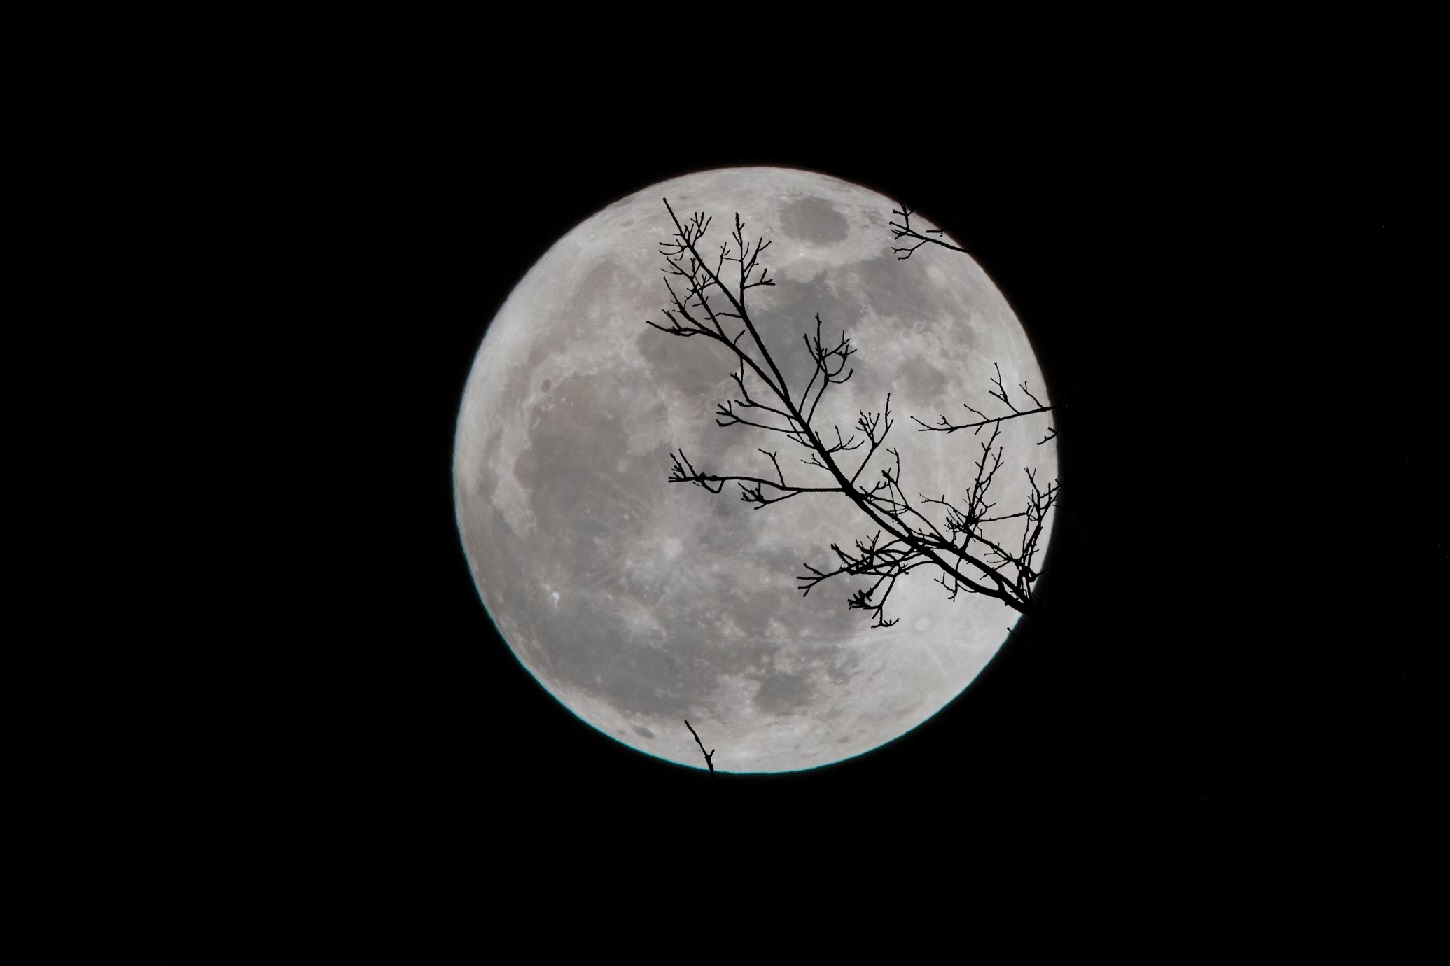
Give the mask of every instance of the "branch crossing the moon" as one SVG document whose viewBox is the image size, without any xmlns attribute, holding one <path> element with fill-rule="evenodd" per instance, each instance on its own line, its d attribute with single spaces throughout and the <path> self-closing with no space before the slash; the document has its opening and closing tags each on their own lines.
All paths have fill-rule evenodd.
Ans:
<svg viewBox="0 0 1450 966">
<path fill-rule="evenodd" d="M 697 733 L 685 718 L 685 723 L 699 746 L 711 773 L 714 773 L 713 761 L 714 749 L 708 752 L 705 751 L 703 744 Z"/>
</svg>

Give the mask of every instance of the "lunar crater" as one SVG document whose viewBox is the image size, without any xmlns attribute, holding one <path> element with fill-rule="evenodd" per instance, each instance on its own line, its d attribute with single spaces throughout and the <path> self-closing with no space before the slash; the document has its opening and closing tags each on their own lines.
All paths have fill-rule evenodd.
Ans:
<svg viewBox="0 0 1450 966">
<path fill-rule="evenodd" d="M 807 197 L 788 203 L 781 212 L 782 227 L 787 237 L 820 245 L 826 245 L 845 240 L 850 232 L 850 227 L 845 217 L 840 214 L 825 197 Z"/>
</svg>

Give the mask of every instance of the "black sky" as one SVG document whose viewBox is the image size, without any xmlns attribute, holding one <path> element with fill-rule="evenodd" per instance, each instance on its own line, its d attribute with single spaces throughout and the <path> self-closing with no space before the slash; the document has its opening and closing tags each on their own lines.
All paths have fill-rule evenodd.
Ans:
<svg viewBox="0 0 1450 966">
<path fill-rule="evenodd" d="M 508 837 L 665 856 L 698 824 L 818 849 L 844 834 L 875 849 L 930 840 L 956 857 L 985 844 L 1015 852 L 1052 839 L 1188 857 L 1216 841 L 1258 841 L 1419 816 L 1428 779 L 1427 621 L 1443 615 L 1444 528 L 1433 390 L 1444 338 L 1409 295 L 1428 260 L 1414 245 L 1413 149 L 1395 116 L 1349 97 L 1325 105 L 1200 89 L 1172 93 L 933 91 L 865 100 L 827 84 L 815 100 L 767 98 L 764 116 L 681 115 L 642 79 L 617 77 L 564 96 L 496 84 L 475 98 L 452 79 L 247 104 L 222 143 L 241 312 L 262 370 L 257 412 L 279 428 L 266 460 L 287 481 L 279 509 L 287 536 L 264 635 L 247 641 L 249 705 L 268 708 L 254 729 L 230 728 L 222 745 L 254 780 L 236 807 L 275 832 L 388 863 L 411 850 L 486 856 Z M 469 576 L 453 520 L 450 463 L 456 405 L 485 326 L 516 281 L 552 242 L 607 202 L 675 174 L 725 164 L 796 165 L 849 179 L 917 207 L 963 242 L 1003 291 L 1033 338 L 1055 401 L 1071 402 L 1058 424 L 1065 498 L 1048 564 L 1058 624 L 1010 644 L 955 704 L 905 738 L 856 761 L 788 778 L 713 777 L 646 758 L 591 730 L 545 695 L 496 638 Z"/>
</svg>

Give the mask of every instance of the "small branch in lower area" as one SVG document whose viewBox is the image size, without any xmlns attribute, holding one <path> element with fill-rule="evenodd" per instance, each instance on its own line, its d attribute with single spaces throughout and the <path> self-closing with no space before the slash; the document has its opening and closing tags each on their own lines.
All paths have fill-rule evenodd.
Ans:
<svg viewBox="0 0 1450 966">
<path fill-rule="evenodd" d="M 713 774 L 714 769 L 712 760 L 715 750 L 706 752 L 702 742 L 698 735 L 686 718 L 685 723 L 699 746 L 711 773 Z"/>
</svg>

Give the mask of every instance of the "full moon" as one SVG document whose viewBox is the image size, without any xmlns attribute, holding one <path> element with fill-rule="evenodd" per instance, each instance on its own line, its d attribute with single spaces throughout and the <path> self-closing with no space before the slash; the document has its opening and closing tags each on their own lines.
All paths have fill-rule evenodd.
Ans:
<svg viewBox="0 0 1450 966">
<path fill-rule="evenodd" d="M 855 349 L 852 379 L 826 392 L 812 424 L 827 437 L 852 435 L 860 412 L 881 413 L 889 392 L 893 426 L 884 444 L 900 451 L 903 490 L 912 497 L 959 499 L 971 484 L 986 434 L 925 432 L 911 419 L 969 421 L 965 403 L 993 417 L 1010 411 L 990 395 L 997 370 L 1017 405 L 1028 408 L 1020 383 L 1050 405 L 1029 341 L 1005 298 L 969 255 L 930 244 L 900 261 L 888 223 L 896 202 L 863 187 L 818 173 L 778 168 L 733 168 L 690 174 L 638 191 L 598 212 L 559 240 L 518 283 L 485 332 L 460 404 L 453 464 L 456 515 L 464 550 L 484 607 L 515 656 L 546 690 L 585 723 L 638 751 L 689 767 L 707 767 L 686 719 L 724 772 L 792 772 L 831 764 L 871 751 L 918 726 L 958 696 L 996 653 L 1019 615 L 996 600 L 963 592 L 953 599 L 925 566 L 899 580 L 885 611 L 899 623 L 880 629 L 846 600 L 870 578 L 835 576 L 802 595 L 796 576 L 837 561 L 830 544 L 849 548 L 879 529 L 841 493 L 809 493 L 756 509 L 731 485 L 718 494 L 670 480 L 671 452 L 683 449 L 698 470 L 720 475 L 775 476 L 764 450 L 776 450 L 787 481 L 821 486 L 821 470 L 800 463 L 804 451 L 776 434 L 747 426 L 716 426 L 716 405 L 737 397 L 734 356 L 717 342 L 669 335 L 644 323 L 668 324 L 661 244 L 675 232 L 664 198 L 683 220 L 698 211 L 713 218 L 701 249 L 715 255 L 741 217 L 747 239 L 771 241 L 760 258 L 776 285 L 748 291 L 750 314 L 792 391 L 802 391 L 814 367 L 801 335 L 814 332 L 817 313 L 831 341 L 844 330 Z M 1051 423 L 1042 415 L 1002 423 L 1003 464 L 990 490 L 996 513 L 1015 513 L 1027 505 L 1029 467 L 1043 484 L 1057 477 L 1055 442 L 1037 445 Z M 1021 520 L 992 524 L 1000 540 L 1021 539 Z M 861 478 L 876 480 L 889 457 L 879 452 Z M 863 450 L 840 455 L 853 471 Z M 934 227 L 913 213 L 913 227 Z"/>
</svg>

